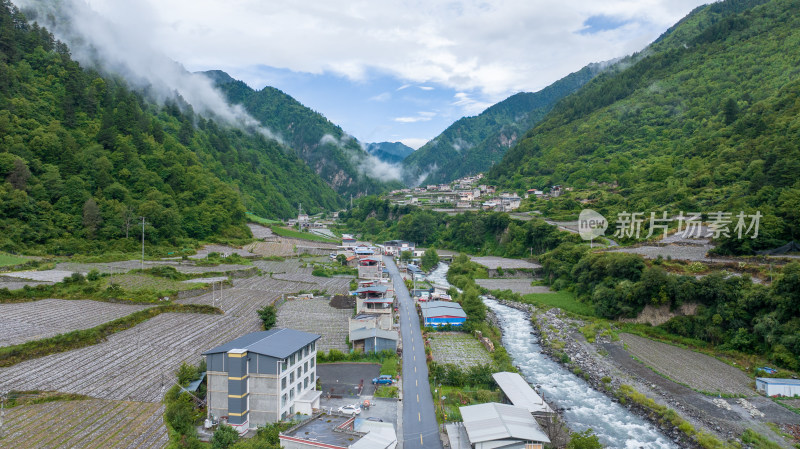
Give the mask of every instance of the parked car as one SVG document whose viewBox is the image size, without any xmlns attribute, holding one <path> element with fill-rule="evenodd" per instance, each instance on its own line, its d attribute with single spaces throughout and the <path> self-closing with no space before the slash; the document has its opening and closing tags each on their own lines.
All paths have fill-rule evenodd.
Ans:
<svg viewBox="0 0 800 449">
<path fill-rule="evenodd" d="M 375 417 L 369 417 L 365 419 L 368 421 L 380 422 L 384 422 L 383 421 L 381 418 Z"/>
<path fill-rule="evenodd" d="M 361 413 L 361 408 L 356 404 L 352 404 L 350 405 L 346 405 L 338 408 L 337 411 L 340 413 L 348 415 L 357 415 Z"/>
<path fill-rule="evenodd" d="M 375 385 L 381 385 L 383 384 L 390 385 L 393 383 L 393 379 L 391 375 L 380 375 L 379 377 L 375 378 L 372 379 L 372 384 Z"/>
</svg>

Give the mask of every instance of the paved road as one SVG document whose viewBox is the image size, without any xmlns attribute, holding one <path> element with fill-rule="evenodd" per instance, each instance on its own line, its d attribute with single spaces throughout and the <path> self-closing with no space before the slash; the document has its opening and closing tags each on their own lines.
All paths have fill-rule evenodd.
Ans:
<svg viewBox="0 0 800 449">
<path fill-rule="evenodd" d="M 415 307 L 398 269 L 390 257 L 384 257 L 384 262 L 393 280 L 395 294 L 398 299 L 401 332 L 403 344 L 402 370 L 403 384 L 403 448 L 408 449 L 422 448 L 426 449 L 435 448 L 442 449 L 431 392 L 428 381 L 428 373 L 425 357 L 424 344 Z"/>
</svg>

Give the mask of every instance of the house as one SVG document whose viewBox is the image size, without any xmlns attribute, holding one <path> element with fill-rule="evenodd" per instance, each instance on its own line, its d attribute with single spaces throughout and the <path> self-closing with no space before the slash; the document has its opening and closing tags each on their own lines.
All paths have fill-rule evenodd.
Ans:
<svg viewBox="0 0 800 449">
<path fill-rule="evenodd" d="M 387 297 L 388 286 L 372 286 L 370 287 L 363 287 L 358 289 L 353 293 L 357 296 L 356 305 L 356 313 L 392 313 L 392 305 L 394 301 L 393 297 Z"/>
<path fill-rule="evenodd" d="M 437 327 L 446 325 L 457 326 L 462 326 L 466 320 L 467 316 L 460 304 L 454 302 L 444 301 L 431 301 L 419 303 L 423 318 L 423 326 Z"/>
<path fill-rule="evenodd" d="M 380 279 L 382 276 L 382 263 L 380 259 L 372 256 L 360 257 L 357 265 L 358 271 L 358 277 L 361 279 Z"/>
<path fill-rule="evenodd" d="M 342 247 L 347 248 L 351 248 L 355 246 L 356 244 L 356 239 L 351 235 L 347 234 L 343 234 L 342 237 Z"/>
<path fill-rule="evenodd" d="M 304 449 L 315 448 L 338 449 L 395 449 L 397 445 L 397 440 L 394 424 L 387 422 L 380 422 L 333 413 L 329 414 L 319 413 L 311 418 L 301 422 L 279 434 L 280 447 L 287 449 Z"/>
<path fill-rule="evenodd" d="M 503 393 L 504 403 L 527 409 L 535 418 L 539 418 L 548 419 L 554 415 L 554 411 L 543 399 L 527 382 L 520 374 L 509 372 L 499 372 L 491 375 Z"/>
<path fill-rule="evenodd" d="M 389 255 L 395 256 L 399 256 L 403 251 L 409 251 L 413 253 L 416 246 L 414 243 L 398 240 L 388 241 L 383 243 L 384 250 L 384 254 Z"/>
<path fill-rule="evenodd" d="M 472 206 L 471 202 L 467 201 L 459 201 L 457 202 L 456 203 L 455 208 L 460 208 L 464 209 L 469 208 Z"/>
<path fill-rule="evenodd" d="M 459 408 L 463 421 L 463 425 L 448 425 L 447 430 L 451 443 L 451 447 L 469 447 L 475 449 L 492 449 L 496 448 L 519 449 L 543 449 L 545 444 L 551 442 L 528 411 L 524 408 L 504 404 L 492 403 L 487 403 Z M 454 445 L 453 440 L 460 441 Z"/>
<path fill-rule="evenodd" d="M 460 201 L 463 201 L 470 202 L 474 200 L 474 194 L 472 190 L 467 190 L 469 191 L 460 191 L 459 193 L 459 197 Z"/>
<path fill-rule="evenodd" d="M 316 391 L 316 342 L 321 336 L 314 334 L 290 329 L 277 328 L 267 331 L 250 333 L 202 353 L 206 361 L 208 391 L 207 396 L 208 418 L 214 420 L 227 415 L 229 424 L 241 433 L 253 428 L 282 420 L 296 413 L 310 414 L 319 407 L 321 392 Z"/>
<path fill-rule="evenodd" d="M 386 314 L 364 313 L 360 313 L 353 317 L 349 318 L 349 332 L 364 328 L 376 328 L 385 330 L 389 330 L 393 329 L 392 316 Z"/>
<path fill-rule="evenodd" d="M 800 379 L 772 378 L 760 378 L 756 378 L 756 390 L 759 392 L 771 397 L 776 396 L 791 397 L 800 396 Z"/>
<path fill-rule="evenodd" d="M 536 197 L 537 198 L 541 198 L 544 194 L 545 193 L 541 190 L 533 189 L 529 189 L 526 194 L 525 197 L 526 199 L 532 196 Z"/>
<path fill-rule="evenodd" d="M 385 330 L 374 327 L 372 328 L 362 328 L 350 331 L 349 335 L 350 341 L 353 345 L 353 350 L 365 353 L 378 352 L 385 350 L 396 351 L 399 338 L 397 330 Z"/>
</svg>

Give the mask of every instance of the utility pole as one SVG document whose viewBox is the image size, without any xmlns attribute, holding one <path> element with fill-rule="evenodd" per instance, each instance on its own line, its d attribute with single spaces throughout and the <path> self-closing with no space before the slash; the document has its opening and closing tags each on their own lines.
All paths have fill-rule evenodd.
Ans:
<svg viewBox="0 0 800 449">
<path fill-rule="evenodd" d="M 144 270 L 144 249 L 145 229 L 145 224 L 146 224 L 144 215 L 140 217 L 142 221 L 142 252 L 141 265 L 141 269 Z"/>
</svg>

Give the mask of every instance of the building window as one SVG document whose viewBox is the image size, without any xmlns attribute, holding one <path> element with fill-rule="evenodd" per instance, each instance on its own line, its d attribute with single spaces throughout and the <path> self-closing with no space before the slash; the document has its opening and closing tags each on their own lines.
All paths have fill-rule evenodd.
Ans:
<svg viewBox="0 0 800 449">
<path fill-rule="evenodd" d="M 286 371 L 288 367 L 288 363 L 286 359 L 285 358 L 282 362 L 281 367 L 281 372 L 285 372 Z"/>
<path fill-rule="evenodd" d="M 304 389 L 308 387 L 309 379 L 310 378 L 305 378 L 303 383 L 303 387 Z"/>
<path fill-rule="evenodd" d="M 293 383 L 295 378 L 294 373 L 293 371 L 291 374 L 290 372 L 290 378 L 289 382 L 292 383 Z"/>
<path fill-rule="evenodd" d="M 289 366 L 294 365 L 295 361 L 295 354 L 292 354 L 289 358 Z"/>
<path fill-rule="evenodd" d="M 282 390 L 286 388 L 287 381 L 285 376 L 281 380 L 281 388 Z"/>
<path fill-rule="evenodd" d="M 310 361 L 310 364 L 311 368 L 314 368 L 315 364 L 315 359 L 312 358 Z"/>
<path fill-rule="evenodd" d="M 313 342 L 311 344 L 311 351 L 315 351 L 316 344 L 317 343 Z"/>
<path fill-rule="evenodd" d="M 299 379 L 302 375 L 302 367 L 298 367 L 297 370 L 297 376 L 295 376 Z"/>
<path fill-rule="evenodd" d="M 315 374 L 312 372 L 310 376 L 310 379 L 312 383 L 315 381 Z"/>
<path fill-rule="evenodd" d="M 294 391 L 292 388 L 289 392 L 289 399 L 292 400 L 294 399 Z"/>
<path fill-rule="evenodd" d="M 297 393 L 299 394 L 301 391 L 301 386 L 299 382 L 297 385 Z"/>
<path fill-rule="evenodd" d="M 525 445 L 525 449 L 542 449 L 543 447 L 543 445 L 539 443 L 535 443 L 527 442 Z"/>
<path fill-rule="evenodd" d="M 283 394 L 282 396 L 281 403 L 281 407 L 285 406 L 287 401 L 287 394 Z"/>
<path fill-rule="evenodd" d="M 306 346 L 304 349 L 304 357 L 307 357 L 309 353 L 309 346 Z"/>
<path fill-rule="evenodd" d="M 304 366 L 304 370 L 303 372 L 304 374 L 307 373 L 309 367 L 309 363 L 307 362 L 305 362 Z"/>
</svg>

